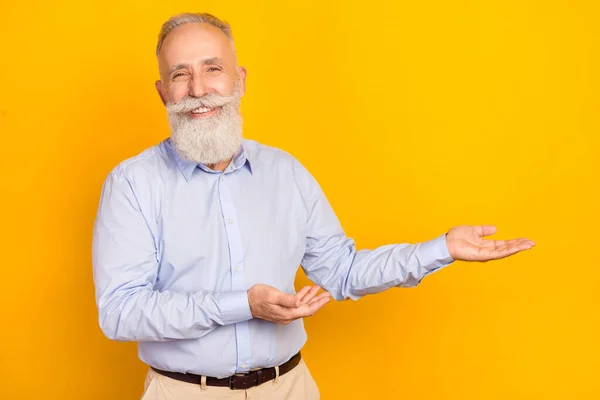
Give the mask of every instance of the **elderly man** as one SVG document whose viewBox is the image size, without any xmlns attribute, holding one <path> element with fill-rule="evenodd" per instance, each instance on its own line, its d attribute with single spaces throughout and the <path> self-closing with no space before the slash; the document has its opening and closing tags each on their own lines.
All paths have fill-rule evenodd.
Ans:
<svg viewBox="0 0 600 400">
<path fill-rule="evenodd" d="M 172 17 L 162 26 L 156 51 L 160 75 L 155 87 L 167 110 L 172 135 L 161 143 L 119 164 L 105 179 L 93 235 L 93 267 L 100 327 L 107 337 L 121 341 L 138 341 L 140 359 L 150 366 L 142 399 L 318 399 L 320 394 L 299 352 L 307 339 L 301 318 L 313 315 L 331 299 L 355 299 L 390 288 L 415 286 L 427 275 L 457 260 L 482 261 L 502 258 L 532 247 L 534 243 L 526 238 L 499 242 L 482 238 L 495 232 L 494 226 L 459 226 L 425 243 L 388 245 L 372 250 L 356 250 L 353 240 L 347 237 L 315 178 L 292 156 L 283 151 L 242 138 L 242 123 L 239 111 L 240 99 L 245 92 L 246 68 L 238 66 L 230 25 L 208 14 L 185 14 Z M 294 290 L 294 280 L 299 264 L 316 286 Z M 319 286 L 327 290 L 318 295 Z"/>
</svg>

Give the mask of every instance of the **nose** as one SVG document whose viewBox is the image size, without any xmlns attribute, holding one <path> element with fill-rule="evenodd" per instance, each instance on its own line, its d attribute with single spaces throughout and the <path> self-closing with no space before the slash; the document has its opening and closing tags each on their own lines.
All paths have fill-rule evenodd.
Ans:
<svg viewBox="0 0 600 400">
<path fill-rule="evenodd" d="M 208 92 L 208 88 L 204 79 L 200 76 L 194 76 L 189 82 L 190 87 L 189 88 L 189 92 L 190 96 L 195 97 L 201 97 L 207 93 Z"/>
</svg>

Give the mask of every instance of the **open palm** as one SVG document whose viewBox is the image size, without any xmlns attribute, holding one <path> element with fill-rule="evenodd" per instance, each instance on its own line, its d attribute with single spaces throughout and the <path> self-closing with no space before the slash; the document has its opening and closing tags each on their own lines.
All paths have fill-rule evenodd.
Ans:
<svg viewBox="0 0 600 400">
<path fill-rule="evenodd" d="M 474 226 L 464 225 L 451 228 L 446 235 L 446 241 L 450 254 L 455 260 L 472 261 L 486 261 L 504 258 L 524 250 L 532 248 L 535 244 L 533 241 L 525 238 L 506 240 L 492 240 L 484 239 L 483 237 L 496 233 L 496 227 L 489 225 Z"/>
</svg>

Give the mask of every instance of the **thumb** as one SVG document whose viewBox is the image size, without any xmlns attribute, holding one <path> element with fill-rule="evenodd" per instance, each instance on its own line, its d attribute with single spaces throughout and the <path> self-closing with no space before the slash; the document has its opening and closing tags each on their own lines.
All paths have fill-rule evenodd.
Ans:
<svg viewBox="0 0 600 400">
<path fill-rule="evenodd" d="M 277 296 L 276 304 L 286 307 L 291 308 L 297 308 L 300 304 L 300 299 L 299 299 L 294 295 L 288 294 L 281 292 L 280 293 L 278 297 Z"/>
</svg>

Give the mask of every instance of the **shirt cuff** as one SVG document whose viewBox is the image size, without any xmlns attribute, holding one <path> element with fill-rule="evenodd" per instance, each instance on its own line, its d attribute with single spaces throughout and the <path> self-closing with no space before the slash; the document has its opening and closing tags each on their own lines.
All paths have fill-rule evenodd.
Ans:
<svg viewBox="0 0 600 400">
<path fill-rule="evenodd" d="M 253 318 L 249 305 L 247 291 L 243 290 L 234 291 L 222 292 L 218 294 L 217 302 L 220 313 L 220 315 L 223 325 L 227 325 L 245 321 Z"/>
<path fill-rule="evenodd" d="M 423 278 L 433 272 L 450 264 L 455 261 L 449 252 L 446 239 L 446 234 L 444 234 L 434 239 L 420 244 L 420 251 L 421 265 L 427 270 L 419 280 L 419 284 Z"/>
<path fill-rule="evenodd" d="M 421 244 L 421 254 L 424 260 L 425 260 L 424 265 L 432 265 L 443 266 L 449 264 L 454 261 L 454 260 L 450 254 L 447 246 L 446 233 L 434 239 Z"/>
</svg>

